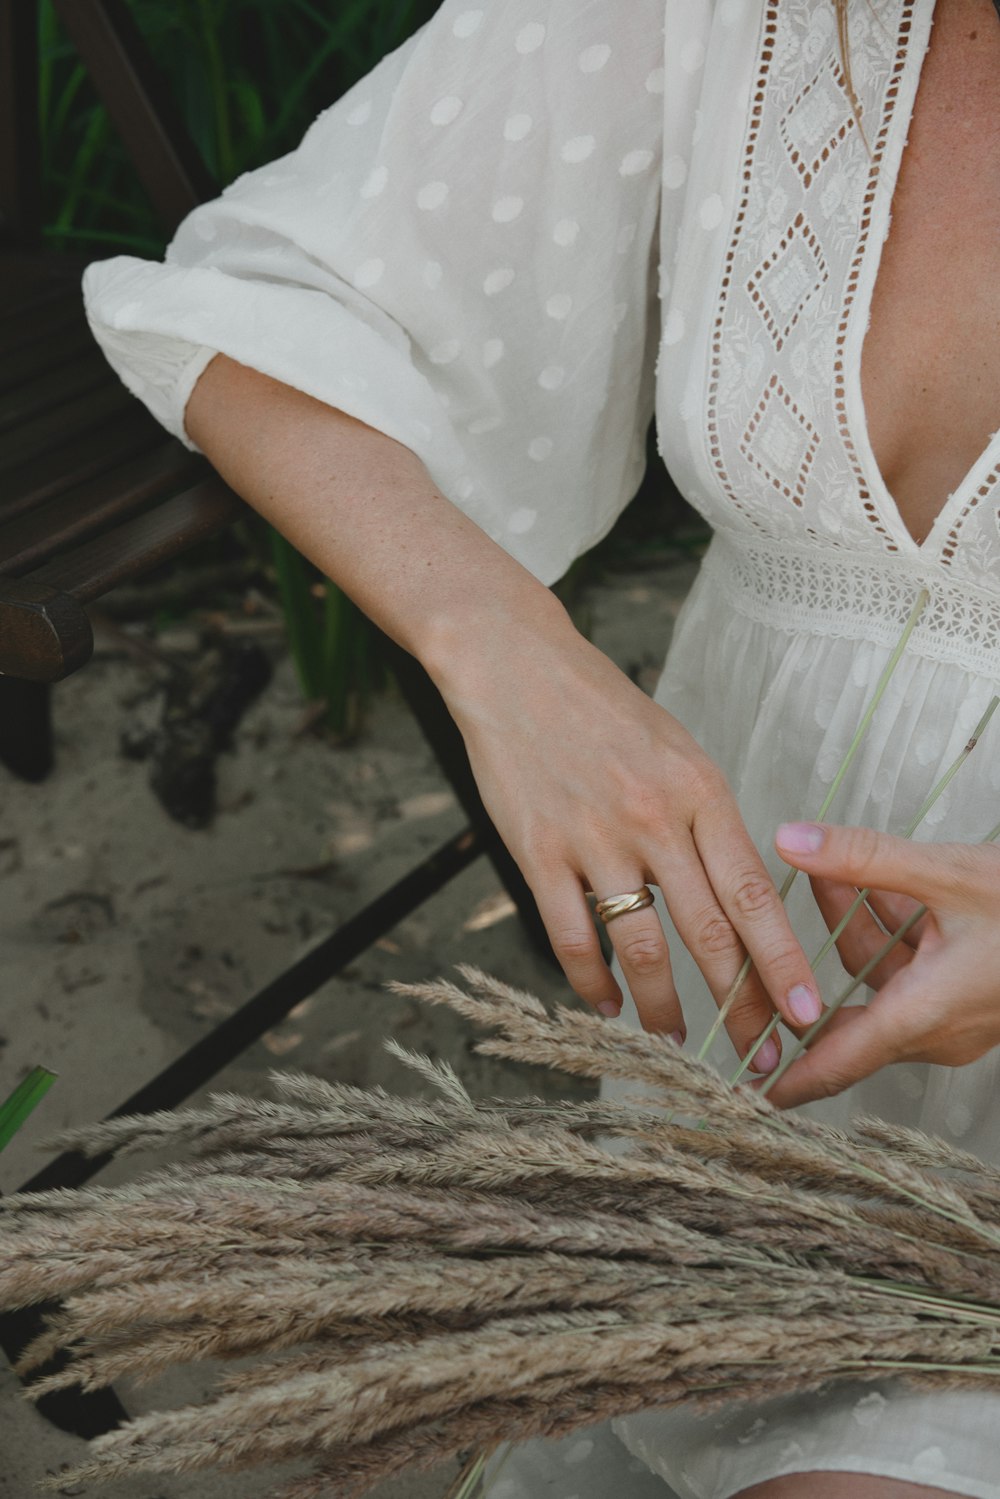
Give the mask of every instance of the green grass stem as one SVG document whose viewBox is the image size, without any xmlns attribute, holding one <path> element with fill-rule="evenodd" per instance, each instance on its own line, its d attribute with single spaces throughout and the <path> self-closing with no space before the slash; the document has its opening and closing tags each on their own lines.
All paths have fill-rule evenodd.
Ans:
<svg viewBox="0 0 1000 1499">
<path fill-rule="evenodd" d="M 933 788 L 900 836 L 911 838 L 976 746 L 1000 703 L 1000 697 L 994 696 L 965 746 Z M 814 972 L 838 940 L 852 919 L 871 894 L 871 889 L 867 887 L 859 891 L 855 899 L 830 933 L 809 965 Z M 734 1085 L 739 1082 L 761 1047 L 774 1032 L 781 1020 L 780 1012 L 775 1012 L 774 1016 L 743 1059 L 729 1080 Z"/>
<path fill-rule="evenodd" d="M 821 821 L 829 810 L 867 733 L 870 724 L 930 596 L 928 590 L 924 589 L 919 593 L 900 637 L 881 675 L 875 690 L 815 819 Z M 753 967 L 752 960 L 748 954 L 697 1054 L 698 1060 L 704 1060 L 728 1017 Z M 783 905 L 800 871 L 791 868 L 779 891 L 779 898 Z"/>
<path fill-rule="evenodd" d="M 927 905 L 920 904 L 908 917 L 875 954 L 862 967 L 842 992 L 805 1032 L 801 1038 L 795 1038 L 776 1069 L 765 1081 L 760 1091 L 765 1096 L 803 1050 L 807 1049 L 832 1017 L 861 986 L 878 966 L 898 945 L 928 912 Z M 981 840 L 980 844 L 987 844 L 1000 838 L 1000 823 Z"/>
</svg>

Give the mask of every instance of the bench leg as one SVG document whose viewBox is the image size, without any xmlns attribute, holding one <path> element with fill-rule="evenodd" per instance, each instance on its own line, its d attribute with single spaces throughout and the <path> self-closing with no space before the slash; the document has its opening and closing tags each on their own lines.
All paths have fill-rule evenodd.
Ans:
<svg viewBox="0 0 1000 1499">
<path fill-rule="evenodd" d="M 24 781 L 37 782 L 46 778 L 53 768 L 54 760 L 51 711 L 51 684 L 0 676 L 0 762 Z"/>
</svg>

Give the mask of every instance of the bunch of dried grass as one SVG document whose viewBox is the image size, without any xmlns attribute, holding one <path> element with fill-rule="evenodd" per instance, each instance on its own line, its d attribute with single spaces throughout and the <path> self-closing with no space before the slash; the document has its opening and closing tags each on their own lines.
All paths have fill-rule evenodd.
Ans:
<svg viewBox="0 0 1000 1499">
<path fill-rule="evenodd" d="M 310 1460 L 312 1471 L 281 1486 L 282 1499 L 353 1499 L 387 1474 L 502 1440 L 557 1433 L 642 1407 L 757 1397 L 894 1372 L 938 1388 L 994 1386 L 1000 1374 L 1000 1172 L 938 1141 L 871 1120 L 851 1138 L 798 1117 L 791 1121 L 751 1090 L 737 1090 L 663 1038 L 628 1031 L 567 1007 L 550 1016 L 538 1001 L 474 970 L 462 970 L 467 990 L 442 982 L 405 990 L 493 1029 L 478 1050 L 585 1076 L 629 1078 L 654 1095 L 640 1103 L 473 1102 L 451 1069 L 399 1053 L 437 1086 L 436 1102 L 407 1100 L 296 1075 L 275 1076 L 276 1103 L 219 1095 L 201 1110 L 110 1121 L 60 1142 L 95 1153 L 184 1143 L 196 1158 L 125 1187 L 25 1195 L 0 1202 L 0 1304 L 13 1308 L 61 1296 L 64 1305 L 21 1362 L 26 1373 L 65 1344 L 74 1355 L 68 1368 L 35 1383 L 34 1394 L 77 1383 L 91 1389 L 124 1375 L 147 1379 L 182 1361 L 242 1359 L 205 1404 L 145 1416 L 93 1443 L 91 1459 L 65 1482 L 108 1479 L 141 1469 L 162 1472 Z"/>
</svg>

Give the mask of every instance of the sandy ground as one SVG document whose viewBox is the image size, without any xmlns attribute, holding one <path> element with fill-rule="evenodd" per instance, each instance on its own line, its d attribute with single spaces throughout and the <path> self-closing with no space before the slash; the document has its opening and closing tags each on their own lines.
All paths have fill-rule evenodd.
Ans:
<svg viewBox="0 0 1000 1499">
<path fill-rule="evenodd" d="M 156 673 L 111 642 L 56 694 L 58 770 L 42 786 L 26 786 L 0 769 L 0 1094 L 39 1061 L 58 1071 L 60 1079 L 31 1123 L 0 1158 L 0 1189 L 8 1193 L 39 1166 L 38 1142 L 56 1129 L 93 1119 L 108 1111 L 272 977 L 462 827 L 462 815 L 409 714 L 391 691 L 374 703 L 359 741 L 345 748 L 295 733 L 303 711 L 289 662 L 280 658 L 273 681 L 239 726 L 232 751 L 220 759 L 219 813 L 208 831 L 190 831 L 169 820 L 149 789 L 147 766 L 121 756 L 118 738 L 129 716 L 149 710 Z M 384 1037 L 449 1060 L 477 1093 L 580 1091 L 581 1085 L 472 1055 L 470 1033 L 455 1017 L 385 994 L 388 979 L 421 980 L 471 962 L 552 1000 L 567 997 L 563 977 L 533 951 L 489 864 L 481 859 L 317 993 L 217 1079 L 213 1087 L 261 1093 L 271 1067 L 305 1068 L 326 1077 L 411 1091 L 420 1085 L 382 1049 Z M 681 561 L 633 572 L 614 572 L 586 590 L 581 609 L 592 638 L 648 689 L 652 687 L 677 609 L 693 577 L 693 564 Z M 0 1373 L 0 1499 L 28 1499 L 37 1480 L 66 1470 L 83 1452 L 83 1442 L 56 1430 L 21 1399 L 17 1383 L 5 1368 Z M 269 1486 L 251 1477 L 191 1476 L 124 1483 L 112 1492 L 128 1499 L 253 1499 Z M 195 1387 L 185 1375 L 147 1390 L 120 1392 L 131 1412 L 187 1398 Z M 451 1474 L 441 1471 L 386 1486 L 383 1499 L 422 1499 L 443 1494 Z"/>
</svg>

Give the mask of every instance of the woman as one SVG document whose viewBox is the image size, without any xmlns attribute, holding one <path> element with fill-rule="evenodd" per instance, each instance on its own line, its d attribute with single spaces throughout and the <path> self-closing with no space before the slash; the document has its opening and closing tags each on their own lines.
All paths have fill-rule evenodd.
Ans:
<svg viewBox="0 0 1000 1499">
<path fill-rule="evenodd" d="M 985 743 L 923 827 L 920 847 L 894 838 L 968 736 L 1000 679 L 1000 274 L 1000 23 L 990 0 L 850 0 L 770 0 L 446 0 L 434 21 L 315 124 L 297 152 L 244 179 L 186 221 L 161 268 L 122 258 L 89 268 L 85 291 L 95 332 L 129 386 L 428 667 L 462 729 L 487 807 L 530 882 L 571 985 L 589 1004 L 614 1017 L 627 987 L 645 1027 L 700 1038 L 748 951 L 757 967 L 727 1022 L 735 1051 L 744 1056 L 776 1008 L 794 1031 L 817 1016 L 821 1000 L 806 958 L 856 885 L 874 886 L 873 909 L 889 926 L 918 899 L 931 909 L 910 946 L 881 965 L 871 1006 L 843 1013 L 773 1090 L 782 1106 L 815 1101 L 836 1121 L 861 1108 L 940 1132 L 983 1154 L 1000 1155 L 994 1085 L 1000 1025 L 1000 855 L 978 842 L 1000 818 L 1000 756 Z M 617 1424 L 639 1473 L 605 1429 L 560 1483 L 582 1497 L 609 1489 L 778 1499 L 799 1493 L 889 1499 L 926 1491 L 998 1498 L 1000 1472 L 987 1443 L 998 1410 L 992 1397 L 915 1397 L 888 1384 L 706 1418 L 658 1411 Z M 578 636 L 545 586 L 607 529 L 640 480 L 645 426 L 655 408 L 663 457 L 717 534 L 679 625 L 654 703 Z M 800 821 L 819 806 L 920 588 L 932 594 L 827 827 Z M 565 1452 L 533 1444 L 500 1481 L 534 1499 Z M 604 898 L 623 984 L 604 966 L 584 893 Z M 852 970 L 884 939 L 867 913 L 839 943 Z M 785 860 L 814 877 L 785 915 L 771 879 Z M 756 1055 L 759 1073 L 778 1064 L 773 1042 Z M 646 882 L 659 886 L 666 906 L 647 904 Z"/>
</svg>

